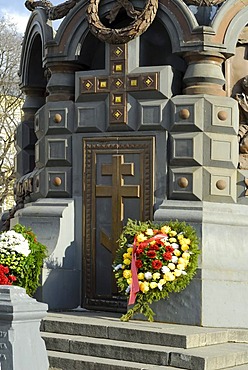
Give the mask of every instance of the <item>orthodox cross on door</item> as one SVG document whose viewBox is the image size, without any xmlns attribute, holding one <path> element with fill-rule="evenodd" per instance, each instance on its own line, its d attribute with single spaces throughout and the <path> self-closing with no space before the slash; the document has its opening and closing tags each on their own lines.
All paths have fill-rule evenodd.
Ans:
<svg viewBox="0 0 248 370">
<path fill-rule="evenodd" d="M 106 50 L 108 50 L 109 76 L 84 76 L 80 77 L 80 90 L 81 94 L 100 94 L 107 93 L 109 96 L 109 123 L 112 124 L 127 124 L 127 93 L 131 93 L 137 91 L 159 91 L 158 80 L 159 82 L 159 72 L 137 73 L 128 73 L 128 44 L 113 45 L 106 45 Z"/>
<path fill-rule="evenodd" d="M 96 197 L 112 197 L 112 234 L 110 238 L 101 230 L 100 233 L 100 241 L 102 245 L 110 251 L 114 258 L 114 253 L 113 253 L 116 249 L 116 243 L 119 237 L 123 227 L 124 212 L 123 197 L 132 198 L 140 198 L 140 185 L 126 185 L 124 182 L 123 176 L 134 176 L 134 163 L 124 163 L 124 155 L 112 155 L 112 164 L 102 164 L 101 170 L 101 174 L 104 175 L 112 176 L 112 186 L 96 185 Z"/>
</svg>

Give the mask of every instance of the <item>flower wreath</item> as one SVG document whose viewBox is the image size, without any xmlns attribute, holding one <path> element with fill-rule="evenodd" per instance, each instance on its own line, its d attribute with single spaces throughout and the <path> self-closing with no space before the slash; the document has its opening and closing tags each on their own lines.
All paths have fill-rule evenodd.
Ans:
<svg viewBox="0 0 248 370">
<path fill-rule="evenodd" d="M 121 292 L 129 296 L 129 305 L 134 305 L 120 320 L 127 321 L 132 318 L 135 313 L 139 312 L 144 314 L 149 321 L 153 321 L 155 315 L 149 304 L 153 302 L 168 297 L 169 293 L 174 292 L 179 292 L 187 286 L 196 273 L 199 251 L 198 247 L 199 241 L 194 228 L 184 222 L 172 221 L 161 224 L 155 224 L 150 221 L 144 222 L 139 222 L 129 219 L 120 237 L 119 242 L 120 247 L 117 251 L 116 258 L 113 266 L 118 287 Z"/>
<path fill-rule="evenodd" d="M 47 248 L 39 242 L 37 240 L 36 236 L 31 229 L 17 223 L 11 230 L 0 233 L 0 285 L 16 285 L 25 288 L 27 294 L 31 296 L 33 295 L 40 284 L 40 274 L 44 259 L 47 255 Z"/>
</svg>

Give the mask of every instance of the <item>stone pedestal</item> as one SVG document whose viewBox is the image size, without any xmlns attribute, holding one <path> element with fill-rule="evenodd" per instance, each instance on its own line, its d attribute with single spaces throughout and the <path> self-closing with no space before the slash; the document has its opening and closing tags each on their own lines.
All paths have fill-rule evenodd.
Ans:
<svg viewBox="0 0 248 370">
<path fill-rule="evenodd" d="M 202 252 L 199 258 L 199 268 L 196 276 L 187 288 L 179 294 L 172 294 L 168 300 L 156 302 L 153 306 L 156 313 L 155 320 L 159 321 L 175 323 L 229 328 L 233 327 L 248 328 L 248 318 L 246 313 L 248 304 L 248 296 L 247 248 L 248 228 L 247 205 L 201 202 L 171 201 L 165 201 L 155 213 L 155 221 L 163 221 L 174 219 L 187 222 L 195 227 L 201 240 L 201 246 Z"/>
<path fill-rule="evenodd" d="M 75 308 L 80 304 L 79 297 L 80 274 L 81 260 L 78 261 L 76 254 L 74 215 L 74 201 L 69 199 L 53 199 L 40 199 L 35 202 L 27 204 L 24 208 L 16 212 L 15 218 L 11 220 L 11 226 L 20 223 L 32 229 L 41 243 L 47 246 L 48 252 L 48 256 L 44 263 L 41 276 L 41 285 L 38 289 L 35 296 L 39 301 L 46 302 L 50 309 L 62 309 Z"/>
<path fill-rule="evenodd" d="M 0 288 L 0 366 L 1 370 L 35 370 L 48 370 L 49 365 L 45 346 L 44 342 L 41 338 L 39 330 L 41 320 L 45 317 L 47 309 L 47 305 L 36 301 L 28 296 L 23 288 L 12 286 L 2 286 Z"/>
</svg>

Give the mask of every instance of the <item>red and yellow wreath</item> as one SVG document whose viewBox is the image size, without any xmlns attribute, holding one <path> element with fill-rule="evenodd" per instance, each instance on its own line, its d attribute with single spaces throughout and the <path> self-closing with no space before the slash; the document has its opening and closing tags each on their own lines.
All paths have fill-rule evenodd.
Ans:
<svg viewBox="0 0 248 370">
<path fill-rule="evenodd" d="M 129 219 L 119 239 L 119 247 L 114 264 L 114 270 L 118 288 L 123 293 L 129 296 L 129 305 L 133 305 L 126 314 L 122 316 L 122 321 L 128 321 L 137 312 L 143 313 L 147 317 L 149 321 L 153 321 L 154 313 L 149 305 L 153 302 L 168 297 L 169 293 L 174 292 L 179 292 L 187 286 L 193 277 L 196 271 L 199 252 L 199 241 L 194 228 L 184 222 L 172 221 L 168 223 L 161 224 L 157 224 L 150 222 L 138 222 Z"/>
</svg>

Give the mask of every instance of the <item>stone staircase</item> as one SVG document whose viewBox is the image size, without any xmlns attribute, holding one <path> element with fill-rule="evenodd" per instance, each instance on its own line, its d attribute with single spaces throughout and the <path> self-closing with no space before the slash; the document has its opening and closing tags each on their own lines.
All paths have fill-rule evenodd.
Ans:
<svg viewBox="0 0 248 370">
<path fill-rule="evenodd" d="M 248 330 L 238 329 L 205 328 L 163 323 L 152 323 L 134 320 L 126 323 L 119 321 L 120 314 L 102 312 L 82 311 L 83 312 L 49 313 L 47 317 L 43 322 L 41 327 L 42 335 L 45 341 L 48 353 L 51 370 L 160 370 L 188 369 L 193 370 L 214 370 L 223 369 L 248 370 Z"/>
</svg>

